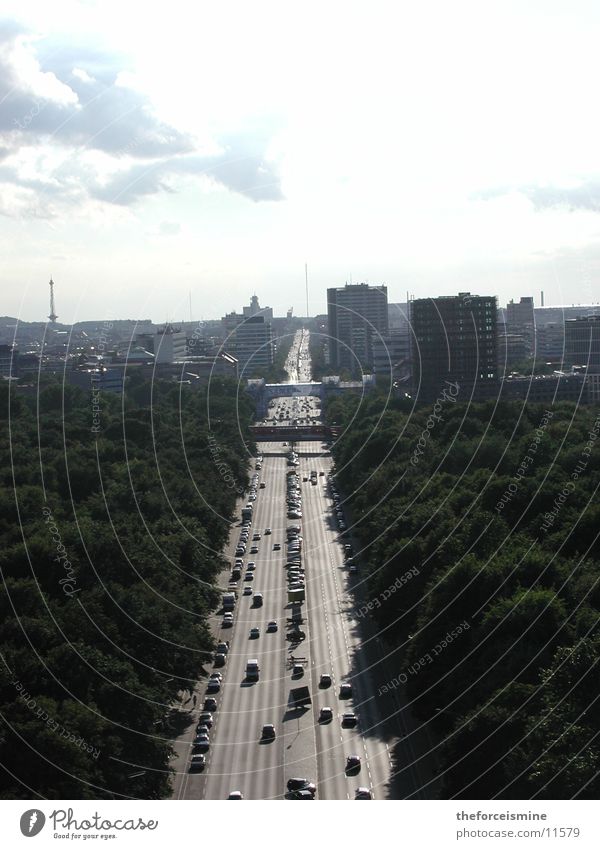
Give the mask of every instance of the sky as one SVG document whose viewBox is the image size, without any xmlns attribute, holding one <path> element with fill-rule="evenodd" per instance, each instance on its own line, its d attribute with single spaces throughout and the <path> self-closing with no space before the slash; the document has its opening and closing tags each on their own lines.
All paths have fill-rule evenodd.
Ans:
<svg viewBox="0 0 600 849">
<path fill-rule="evenodd" d="M 41 321 L 48 315 L 49 279 L 53 276 L 59 322 L 149 317 L 155 321 L 217 318 L 248 303 L 253 292 L 281 316 L 292 305 L 295 315 L 306 315 L 305 268 L 308 264 L 310 314 L 326 312 L 326 288 L 350 282 L 386 283 L 390 302 L 466 291 L 498 295 L 499 303 L 544 291 L 546 305 L 600 302 L 600 111 L 598 107 L 600 4 L 583 0 L 412 2 L 179 2 L 141 4 L 110 0 L 55 0 L 51 3 L 3 0 L 0 22 L 0 314 Z"/>
</svg>

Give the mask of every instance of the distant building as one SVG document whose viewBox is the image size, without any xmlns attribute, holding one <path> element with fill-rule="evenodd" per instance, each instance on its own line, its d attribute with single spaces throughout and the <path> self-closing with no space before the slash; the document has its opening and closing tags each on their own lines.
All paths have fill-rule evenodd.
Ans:
<svg viewBox="0 0 600 849">
<path fill-rule="evenodd" d="M 414 389 L 424 400 L 436 397 L 443 389 L 447 382 L 458 383 L 461 397 L 466 402 L 473 392 L 474 397 L 489 397 L 498 390 L 497 338 L 497 305 L 495 296 L 476 296 L 467 292 L 452 296 L 415 300 L 411 302 L 413 378 Z"/>
<path fill-rule="evenodd" d="M 353 373 L 373 367 L 373 340 L 379 335 L 388 337 L 389 329 L 387 290 L 386 285 L 374 286 L 363 284 L 347 284 L 343 287 L 328 289 L 328 347 L 329 365 L 334 369 L 346 369 Z"/>
<path fill-rule="evenodd" d="M 521 363 L 529 357 L 530 353 L 530 341 L 529 337 L 522 334 L 502 332 L 503 325 L 500 325 L 498 336 L 498 370 L 501 377 L 512 370 L 513 365 Z"/>
<path fill-rule="evenodd" d="M 273 364 L 273 345 L 271 325 L 262 314 L 246 318 L 235 330 L 235 355 L 238 361 L 240 371 L 246 371 L 258 368 L 270 368 Z"/>
<path fill-rule="evenodd" d="M 549 403 L 564 401 L 568 401 L 576 403 L 589 403 L 590 397 L 585 374 L 567 374 L 559 373 L 552 375 L 508 378 L 502 381 L 501 394 L 502 400 L 521 400 L 530 402 Z"/>
<path fill-rule="evenodd" d="M 564 359 L 567 366 L 584 366 L 589 371 L 600 372 L 600 315 L 570 319 L 565 321 L 565 352 Z"/>
<path fill-rule="evenodd" d="M 534 315 L 534 302 L 533 297 L 521 297 L 517 304 L 512 300 L 506 305 L 505 320 L 509 332 L 520 332 L 521 329 L 528 327 L 533 327 L 535 322 Z"/>
<path fill-rule="evenodd" d="M 251 299 L 249 307 L 243 307 L 243 313 L 244 317 L 252 317 L 258 315 L 263 315 L 266 320 L 271 321 L 273 318 L 273 309 L 269 307 L 260 308 L 258 297 L 254 294 Z"/>
<path fill-rule="evenodd" d="M 178 360 L 184 359 L 187 353 L 187 337 L 186 332 L 167 323 L 165 326 L 157 328 L 153 333 L 136 334 L 136 345 L 153 354 L 156 363 L 172 363 Z"/>
<path fill-rule="evenodd" d="M 402 333 L 390 332 L 389 336 L 373 338 L 372 346 L 373 354 L 373 369 L 376 375 L 396 375 L 408 372 L 410 357 L 410 337 Z"/>
<path fill-rule="evenodd" d="M 410 308 L 408 303 L 388 303 L 388 324 L 390 333 L 394 333 L 401 335 L 410 336 Z"/>
<path fill-rule="evenodd" d="M 564 322 L 553 322 L 545 324 L 536 325 L 535 340 L 535 357 L 537 362 L 547 362 L 562 363 L 564 355 Z"/>
<path fill-rule="evenodd" d="M 533 352 L 535 335 L 535 326 L 534 303 L 533 297 L 528 296 L 526 297 L 521 297 L 518 304 L 511 300 L 506 306 L 505 315 L 505 332 L 507 336 L 513 337 L 518 336 L 522 337 L 526 344 L 527 348 L 524 354 L 525 358 Z"/>
</svg>

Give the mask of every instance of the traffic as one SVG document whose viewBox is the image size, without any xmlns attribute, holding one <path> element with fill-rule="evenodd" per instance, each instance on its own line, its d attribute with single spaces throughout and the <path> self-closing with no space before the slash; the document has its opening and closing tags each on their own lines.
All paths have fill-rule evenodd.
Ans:
<svg viewBox="0 0 600 849">
<path fill-rule="evenodd" d="M 198 710 L 194 725 L 177 742 L 175 797 L 194 799 L 386 799 L 391 763 L 388 745 L 373 732 L 379 722 L 369 670 L 360 668 L 360 639 L 354 626 L 350 596 L 356 563 L 329 450 L 320 442 L 287 443 L 264 442 L 254 464 L 247 499 L 240 504 L 239 521 L 232 529 L 229 547 L 230 571 L 224 574 L 221 609 L 213 619 L 216 648 L 206 682 L 198 684 Z M 319 414 L 317 398 L 275 399 L 271 413 L 295 419 L 303 412 L 316 419 Z"/>
</svg>

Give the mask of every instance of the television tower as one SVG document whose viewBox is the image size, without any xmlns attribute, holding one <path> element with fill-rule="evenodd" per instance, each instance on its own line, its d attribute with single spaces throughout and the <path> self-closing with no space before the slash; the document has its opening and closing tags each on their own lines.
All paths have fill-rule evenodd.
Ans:
<svg viewBox="0 0 600 849">
<path fill-rule="evenodd" d="M 55 304 L 53 286 L 54 288 L 54 282 L 51 277 L 49 282 L 50 290 L 50 314 L 47 316 L 51 323 L 56 323 L 57 317 L 55 310 Z"/>
</svg>

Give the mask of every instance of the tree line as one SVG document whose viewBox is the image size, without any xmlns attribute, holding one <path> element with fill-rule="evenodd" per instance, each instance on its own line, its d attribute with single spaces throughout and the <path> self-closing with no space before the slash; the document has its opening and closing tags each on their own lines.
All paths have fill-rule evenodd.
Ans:
<svg viewBox="0 0 600 849">
<path fill-rule="evenodd" d="M 162 798 L 170 793 L 169 757 L 172 751 L 165 719 L 178 693 L 204 674 L 203 664 L 214 647 L 206 619 L 219 601 L 216 583 L 224 564 L 220 553 L 227 538 L 237 496 L 247 487 L 247 448 L 240 436 L 253 417 L 249 400 L 228 380 L 213 380 L 205 390 L 193 391 L 158 380 L 151 384 L 135 377 L 128 378 L 123 399 L 108 393 L 92 394 L 49 380 L 33 393 L 0 385 L 0 446 L 2 485 L 0 492 L 0 716 L 0 798 Z"/>
<path fill-rule="evenodd" d="M 433 405 L 413 407 L 410 399 L 390 400 L 381 392 L 365 399 L 336 399 L 328 405 L 328 419 L 348 428 L 333 449 L 338 479 L 360 544 L 368 610 L 392 654 L 413 713 L 436 732 L 443 797 L 450 798 L 596 798 L 600 792 L 600 631 L 600 549 L 598 539 L 600 524 L 600 416 L 597 408 L 570 404 L 462 403 L 451 390 Z"/>
</svg>

